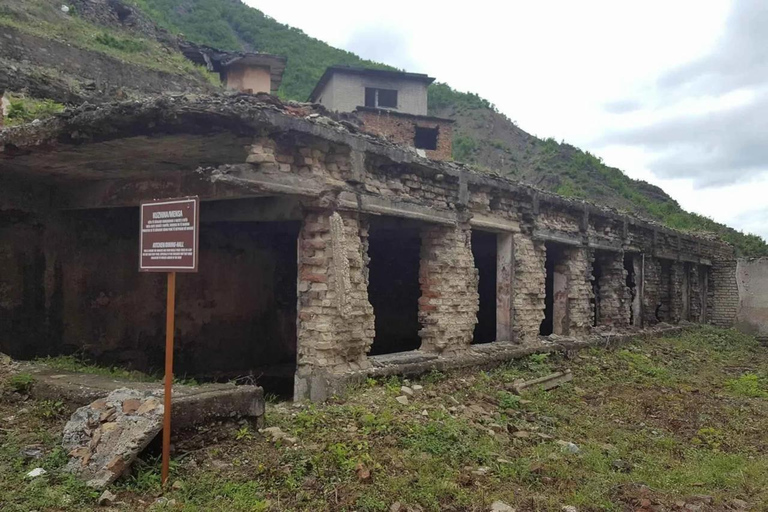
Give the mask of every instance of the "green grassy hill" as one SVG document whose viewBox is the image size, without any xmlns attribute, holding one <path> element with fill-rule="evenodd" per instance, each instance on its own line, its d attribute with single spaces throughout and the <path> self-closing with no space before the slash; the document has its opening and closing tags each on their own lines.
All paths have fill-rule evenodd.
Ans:
<svg viewBox="0 0 768 512">
<path fill-rule="evenodd" d="M 104 53 L 131 65 L 163 70 L 204 82 L 212 77 L 182 59 L 175 44 L 176 37 L 181 36 L 190 41 L 223 49 L 260 51 L 286 56 L 288 61 L 279 95 L 284 99 L 305 101 L 326 67 L 339 64 L 391 68 L 383 64 L 365 60 L 352 53 L 335 48 L 236 0 L 112 0 L 110 5 L 116 15 L 92 14 L 94 4 L 85 0 L 69 0 L 73 12 L 66 17 L 60 13 L 61 2 L 50 0 L 1 0 L 0 5 L 0 24 L 72 44 L 86 50 Z M 445 84 L 437 83 L 430 86 L 430 114 L 455 119 L 454 158 L 484 170 L 519 179 L 550 191 L 603 204 L 663 223 L 670 227 L 684 230 L 713 232 L 735 245 L 741 255 L 758 256 L 768 255 L 768 246 L 762 238 L 740 232 L 703 216 L 687 212 L 659 187 L 627 177 L 621 170 L 604 165 L 600 159 L 571 145 L 530 135 L 497 110 L 492 103 L 474 94 L 455 91 Z M 123 19 L 125 4 L 138 9 L 138 15 Z M 47 80 L 59 79 L 58 73 Z"/>
<path fill-rule="evenodd" d="M 454 158 L 481 167 L 518 178 L 559 194 L 591 200 L 656 220 L 676 229 L 714 232 L 735 245 L 743 255 L 768 255 L 768 246 L 760 237 L 744 234 L 703 216 L 687 212 L 661 189 L 645 182 L 631 179 L 618 169 L 605 166 L 601 160 L 568 144 L 560 144 L 551 139 L 543 140 L 526 133 L 497 111 L 490 102 L 474 94 L 458 92 L 439 82 L 430 88 L 430 110 L 432 114 L 451 118 L 456 121 L 456 136 L 454 142 Z M 248 49 L 288 56 L 288 63 L 280 93 L 286 99 L 305 100 L 326 67 L 335 64 L 387 67 L 379 63 L 364 60 L 349 52 L 335 48 L 306 34 L 298 29 L 282 24 L 238 0 L 133 0 L 135 4 L 149 15 L 159 24 L 172 32 L 181 33 L 189 40 L 225 49 Z"/>
</svg>

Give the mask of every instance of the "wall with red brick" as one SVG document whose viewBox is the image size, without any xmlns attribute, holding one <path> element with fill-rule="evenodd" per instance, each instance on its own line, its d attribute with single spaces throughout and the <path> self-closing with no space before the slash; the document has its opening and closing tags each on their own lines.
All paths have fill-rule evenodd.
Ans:
<svg viewBox="0 0 768 512">
<path fill-rule="evenodd" d="M 442 120 L 435 118 L 399 114 L 382 110 L 358 110 L 357 114 L 363 122 L 363 131 L 382 136 L 393 142 L 414 147 L 415 127 L 432 128 L 438 128 L 437 150 L 425 150 L 426 156 L 431 159 L 438 160 L 452 160 L 452 122 L 448 120 Z"/>
</svg>

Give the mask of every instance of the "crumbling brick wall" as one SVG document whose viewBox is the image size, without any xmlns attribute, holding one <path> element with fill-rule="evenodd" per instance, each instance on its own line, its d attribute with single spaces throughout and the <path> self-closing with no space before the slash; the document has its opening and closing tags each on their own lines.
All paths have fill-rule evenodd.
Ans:
<svg viewBox="0 0 768 512">
<path fill-rule="evenodd" d="M 683 262 L 670 262 L 669 282 L 667 284 L 668 288 L 669 308 L 669 316 L 667 321 L 674 323 L 679 322 L 683 316 L 683 286 L 685 269 Z"/>
<path fill-rule="evenodd" d="M 589 332 L 592 325 L 592 314 L 590 304 L 593 294 L 591 281 L 592 268 L 591 264 L 590 249 L 578 247 L 569 247 L 566 252 L 565 266 L 567 270 L 568 282 L 568 303 L 569 335 L 580 335 Z"/>
<path fill-rule="evenodd" d="M 417 127 L 438 130 L 436 150 L 425 150 L 426 157 L 436 160 L 450 160 L 452 156 L 452 121 L 423 116 L 404 115 L 381 110 L 372 111 L 361 109 L 356 112 L 363 122 L 363 130 L 375 134 L 380 135 L 396 143 L 414 147 L 414 141 Z"/>
<path fill-rule="evenodd" d="M 422 341 L 421 350 L 442 353 L 458 352 L 468 348 L 471 343 L 479 305 L 478 283 L 479 278 L 471 249 L 471 233 L 468 226 L 427 226 L 422 231 L 421 259 L 419 277 L 422 294 L 419 300 L 419 319 L 423 328 L 419 331 Z"/>
<path fill-rule="evenodd" d="M 546 251 L 545 242 L 533 240 L 530 236 L 522 234 L 515 234 L 513 239 L 514 261 L 515 267 L 513 289 L 513 331 L 515 339 L 524 341 L 529 340 L 538 336 L 540 326 L 544 318 L 545 284 L 546 275 L 545 271 Z"/>
<path fill-rule="evenodd" d="M 600 266 L 601 271 L 598 283 L 599 296 L 594 298 L 598 303 L 598 312 L 597 325 L 605 326 L 622 327 L 628 326 L 630 314 L 629 310 L 630 306 L 629 290 L 626 285 L 627 272 L 624 267 L 624 252 L 618 252 L 596 251 L 594 266 Z"/>
<path fill-rule="evenodd" d="M 661 265 L 659 260 L 650 256 L 646 255 L 644 265 L 643 302 L 643 325 L 650 326 L 657 324 L 659 321 L 657 318 L 657 308 L 661 300 L 662 292 Z"/>
<path fill-rule="evenodd" d="M 737 261 L 734 259 L 724 259 L 714 259 L 710 276 L 709 288 L 711 294 L 710 309 L 708 315 L 710 323 L 720 326 L 731 326 L 738 312 L 739 306 L 739 295 L 737 278 L 736 274 L 737 268 Z"/>
<path fill-rule="evenodd" d="M 299 237 L 298 316 L 299 320 L 298 343 L 298 366 L 311 365 L 338 371 L 360 369 L 368 366 L 366 354 L 372 345 L 374 334 L 374 313 L 367 296 L 367 271 L 364 263 L 367 251 L 367 230 L 355 215 L 348 213 L 308 212 Z"/>
</svg>

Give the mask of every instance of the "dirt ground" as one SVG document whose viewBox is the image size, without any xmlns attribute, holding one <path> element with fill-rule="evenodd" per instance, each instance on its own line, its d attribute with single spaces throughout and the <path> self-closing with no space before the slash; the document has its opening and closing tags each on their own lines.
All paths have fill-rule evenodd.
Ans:
<svg viewBox="0 0 768 512">
<path fill-rule="evenodd" d="M 699 327 L 681 335 L 630 344 L 614 350 L 592 349 L 569 359 L 539 354 L 492 370 L 445 374 L 435 372 L 410 382 L 394 378 L 370 382 L 324 405 L 274 403 L 267 406 L 267 432 L 258 432 L 244 420 L 212 424 L 175 436 L 170 489 L 161 492 L 157 446 L 150 448 L 132 473 L 110 488 L 117 498 L 107 506 L 97 505 L 98 494 L 60 471 L 68 456 L 57 446 L 70 409 L 65 403 L 29 400 L 24 375 L 14 375 L 7 363 L 0 369 L 3 392 L 0 404 L 0 510 L 207 510 L 486 511 L 498 500 L 519 511 L 550 510 L 601 510 L 682 511 L 768 510 L 768 350 L 752 338 L 729 330 Z M 518 396 L 512 392 L 513 382 L 571 368 L 574 381 L 547 392 L 535 391 Z M 48 472 L 33 480 L 24 475 L 39 466 Z"/>
</svg>

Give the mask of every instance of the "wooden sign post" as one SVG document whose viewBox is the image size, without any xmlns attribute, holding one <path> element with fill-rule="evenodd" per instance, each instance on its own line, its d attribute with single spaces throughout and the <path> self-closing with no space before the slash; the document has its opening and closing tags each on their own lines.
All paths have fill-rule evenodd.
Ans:
<svg viewBox="0 0 768 512">
<path fill-rule="evenodd" d="M 162 456 L 162 485 L 166 486 L 169 470 L 173 372 L 173 357 L 175 322 L 175 293 L 177 272 L 197 272 L 198 266 L 199 224 L 199 199 L 195 197 L 188 197 L 141 203 L 140 252 L 139 272 L 167 272 L 166 338 L 165 349 L 164 418 Z"/>
</svg>

